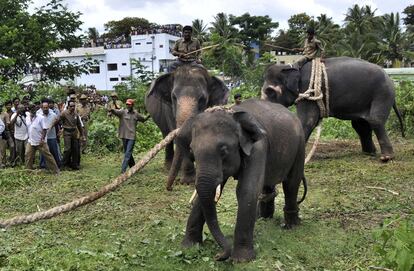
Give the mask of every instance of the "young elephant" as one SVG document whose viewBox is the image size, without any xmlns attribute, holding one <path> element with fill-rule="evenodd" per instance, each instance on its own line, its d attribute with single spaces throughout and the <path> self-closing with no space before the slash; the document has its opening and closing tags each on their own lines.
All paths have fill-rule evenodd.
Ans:
<svg viewBox="0 0 414 271">
<path fill-rule="evenodd" d="M 297 117 L 281 105 L 259 100 L 248 100 L 228 112 L 221 110 L 202 113 L 187 121 L 183 126 L 180 134 L 177 139 L 177 147 L 182 148 L 191 148 L 190 156 L 196 163 L 196 189 L 198 195 L 194 201 L 192 210 L 188 220 L 183 245 L 187 247 L 202 242 L 202 232 L 205 221 L 214 238 L 224 250 L 216 256 L 216 260 L 224 260 L 230 257 L 236 262 L 252 260 L 256 257 L 253 247 L 253 233 L 256 216 L 268 218 L 273 216 L 274 209 L 275 185 L 282 182 L 285 196 L 284 217 L 285 221 L 284 228 L 290 228 L 299 223 L 298 210 L 298 204 L 304 199 L 305 194 L 301 201 L 297 202 L 298 190 L 302 179 L 306 189 L 306 182 L 304 176 L 304 163 L 305 141 L 301 123 Z M 220 229 L 218 222 L 215 201 L 215 191 L 219 184 L 222 189 L 231 175 L 238 181 L 236 193 L 238 204 L 237 222 L 235 227 L 233 252 Z"/>
</svg>

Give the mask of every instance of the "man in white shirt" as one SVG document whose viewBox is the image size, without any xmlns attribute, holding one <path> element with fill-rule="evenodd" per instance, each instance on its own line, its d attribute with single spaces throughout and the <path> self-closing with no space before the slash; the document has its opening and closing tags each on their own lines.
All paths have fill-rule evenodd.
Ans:
<svg viewBox="0 0 414 271">
<path fill-rule="evenodd" d="M 26 160 L 26 168 L 33 169 L 33 165 L 35 156 L 37 149 L 45 157 L 46 163 L 47 168 L 57 174 L 60 172 L 54 158 L 50 152 L 47 144 L 46 143 L 46 135 L 49 128 L 45 117 L 40 115 L 36 115 L 36 111 L 34 111 L 30 121 L 28 132 L 28 142 L 25 156 Z M 49 110 L 47 103 L 43 103 L 41 107 L 45 107 Z"/>
<path fill-rule="evenodd" d="M 48 129 L 47 136 L 47 144 L 50 152 L 54 158 L 56 163 L 60 169 L 61 163 L 61 155 L 60 155 L 58 143 L 57 138 L 57 134 L 56 129 L 53 125 L 58 117 L 57 116 L 49 105 L 50 101 L 49 99 L 44 99 L 42 102 L 42 108 L 40 108 L 37 112 L 40 110 L 39 114 L 45 118 L 46 120 L 47 125 Z M 42 154 L 40 157 L 40 165 L 41 169 L 46 167 L 45 158 Z"/>
<path fill-rule="evenodd" d="M 30 114 L 25 110 L 25 105 L 19 104 L 16 109 L 16 112 L 12 114 L 11 119 L 11 125 L 14 125 L 15 135 L 14 133 L 15 138 L 16 154 L 16 160 L 14 161 L 16 164 L 20 162 L 21 163 L 25 163 L 25 152 L 28 136 L 28 129 L 27 118 L 30 118 Z"/>
</svg>

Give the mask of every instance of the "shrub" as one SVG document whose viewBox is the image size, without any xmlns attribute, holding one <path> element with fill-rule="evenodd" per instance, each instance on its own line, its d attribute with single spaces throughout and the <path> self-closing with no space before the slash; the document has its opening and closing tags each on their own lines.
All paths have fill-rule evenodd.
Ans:
<svg viewBox="0 0 414 271">
<path fill-rule="evenodd" d="M 386 220 L 381 228 L 374 233 L 374 238 L 378 241 L 374 246 L 374 250 L 381 259 L 380 265 L 398 271 L 411 271 L 414 267 L 414 224 L 412 220 L 398 218 L 394 220 Z M 398 227 L 392 228 L 393 224 L 399 223 Z"/>
<path fill-rule="evenodd" d="M 414 136 L 414 93 L 413 91 L 414 87 L 414 83 L 410 81 L 401 81 L 396 84 L 396 102 L 399 109 L 402 117 L 405 130 L 406 136 L 410 137 Z M 399 122 L 397 117 L 395 113 L 391 113 L 389 120 L 387 124 L 388 130 L 393 134 L 397 135 L 401 135 L 401 131 Z"/>
</svg>

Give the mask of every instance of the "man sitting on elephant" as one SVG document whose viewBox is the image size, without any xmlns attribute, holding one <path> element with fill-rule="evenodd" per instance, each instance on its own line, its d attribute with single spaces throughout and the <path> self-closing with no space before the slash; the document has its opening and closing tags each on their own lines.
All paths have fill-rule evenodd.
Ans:
<svg viewBox="0 0 414 271">
<path fill-rule="evenodd" d="M 192 27 L 187 25 L 183 29 L 183 38 L 177 40 L 174 46 L 172 54 L 173 55 L 179 58 L 171 65 L 170 70 L 172 72 L 179 66 L 186 65 L 186 64 L 190 65 L 203 67 L 200 60 L 200 56 L 201 52 L 200 50 L 201 46 L 199 41 L 195 38 L 192 38 Z"/>
<path fill-rule="evenodd" d="M 321 43 L 322 42 L 315 38 L 315 30 L 312 28 L 308 28 L 306 32 L 307 32 L 307 39 L 305 39 L 304 46 L 303 48 L 294 48 L 293 50 L 301 52 L 303 52 L 303 56 L 302 56 L 293 63 L 293 66 L 296 68 L 301 69 L 304 64 L 309 61 L 310 61 L 319 55 L 322 59 L 324 56 L 324 49 Z"/>
</svg>

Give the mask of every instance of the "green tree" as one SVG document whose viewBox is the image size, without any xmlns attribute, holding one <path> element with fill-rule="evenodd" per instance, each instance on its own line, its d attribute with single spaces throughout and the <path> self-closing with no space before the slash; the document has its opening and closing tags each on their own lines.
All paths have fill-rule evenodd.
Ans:
<svg viewBox="0 0 414 271">
<path fill-rule="evenodd" d="M 106 38 L 112 39 L 119 38 L 123 36 L 127 39 L 129 38 L 132 30 L 135 29 L 147 29 L 155 25 L 151 23 L 146 19 L 145 18 L 133 17 L 126 17 L 121 20 L 117 21 L 112 20 L 104 24 L 105 30 L 108 32 L 102 35 L 102 36 Z"/>
<path fill-rule="evenodd" d="M 399 13 L 392 13 L 390 14 L 386 14 L 382 16 L 383 20 L 381 35 L 381 40 L 380 51 L 382 56 L 387 60 L 391 61 L 393 67 L 399 67 L 401 62 L 403 58 L 403 52 L 404 36 L 400 24 L 400 20 Z"/>
<path fill-rule="evenodd" d="M 94 27 L 92 28 L 88 28 L 88 29 L 85 34 L 86 34 L 88 41 L 89 42 L 91 43 L 92 41 L 95 45 L 97 44 L 97 40 L 98 40 L 100 36 L 98 30 Z"/>
<path fill-rule="evenodd" d="M 228 14 L 223 13 L 219 13 L 215 16 L 214 17 L 214 21 L 210 23 L 213 25 L 209 29 L 212 34 L 216 34 L 226 39 L 236 38 L 237 32 L 238 32 L 236 28 L 231 25 Z"/>
<path fill-rule="evenodd" d="M 240 16 L 234 16 L 230 15 L 230 23 L 233 25 L 237 25 L 240 30 L 239 31 L 238 36 L 241 41 L 247 48 L 250 47 L 251 42 L 257 42 L 257 41 L 261 42 L 269 38 L 271 33 L 275 29 L 279 26 L 279 22 L 272 22 L 272 19 L 268 16 L 251 16 L 248 12 Z"/>
<path fill-rule="evenodd" d="M 404 25 L 408 26 L 410 25 L 414 25 L 414 5 L 409 5 L 411 6 L 407 6 L 402 13 L 406 15 L 405 19 L 404 17 L 403 19 Z"/>
<path fill-rule="evenodd" d="M 78 64 L 60 60 L 52 55 L 59 50 L 70 50 L 75 47 L 79 47 L 82 43 L 82 37 L 77 34 L 82 23 L 79 19 L 81 13 L 69 11 L 61 2 L 61 0 L 52 0 L 46 5 L 36 9 L 33 13 L 28 13 L 28 4 L 32 1 L 28 0 L 2 0 L 0 7 L 0 77 L 17 81 L 18 77 L 25 73 L 32 71 L 35 68 L 41 71 L 42 80 L 58 80 L 62 78 L 68 79 L 87 71 L 92 63 L 86 60 Z"/>
</svg>

